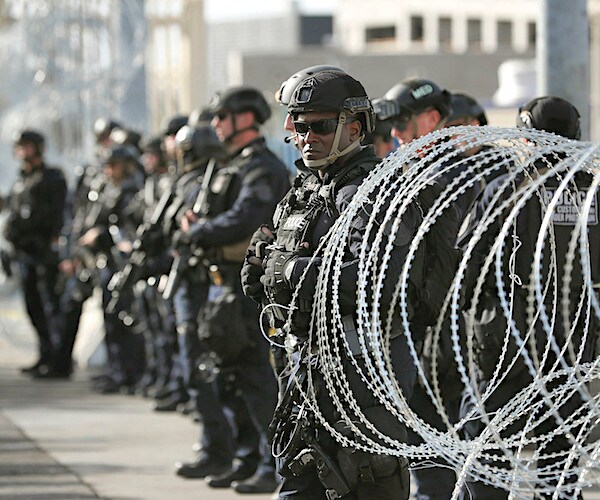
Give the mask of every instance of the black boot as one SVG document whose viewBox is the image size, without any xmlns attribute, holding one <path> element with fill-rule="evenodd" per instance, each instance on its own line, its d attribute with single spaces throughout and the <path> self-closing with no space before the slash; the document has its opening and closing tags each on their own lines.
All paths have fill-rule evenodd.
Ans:
<svg viewBox="0 0 600 500">
<path fill-rule="evenodd" d="M 233 482 L 232 486 L 237 493 L 244 494 L 261 494 L 273 493 L 277 488 L 279 483 L 277 481 L 273 472 L 269 473 L 263 473 L 254 475 L 246 480 Z"/>
<path fill-rule="evenodd" d="M 256 470 L 256 466 L 252 466 L 241 462 L 226 472 L 220 475 L 210 476 L 206 477 L 206 480 L 209 486 L 213 488 L 227 488 L 231 486 L 232 482 L 237 481 L 242 481 L 251 477 L 252 477 Z"/>
<path fill-rule="evenodd" d="M 175 467 L 175 474 L 181 477 L 193 479 L 200 479 L 210 475 L 219 475 L 229 470 L 231 466 L 231 461 L 227 461 L 202 453 L 194 460 L 189 462 L 176 462 Z"/>
</svg>

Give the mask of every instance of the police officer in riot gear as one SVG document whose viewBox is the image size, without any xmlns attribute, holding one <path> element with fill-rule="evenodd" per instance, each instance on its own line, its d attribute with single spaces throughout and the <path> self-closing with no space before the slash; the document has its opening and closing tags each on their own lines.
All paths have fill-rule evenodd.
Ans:
<svg viewBox="0 0 600 500">
<path fill-rule="evenodd" d="M 138 259 L 139 254 L 128 256 L 144 271 L 139 273 L 146 283 L 136 286 L 134 312 L 146 326 L 143 333 L 145 342 L 145 371 L 138 384 L 138 390 L 147 397 L 154 384 L 164 385 L 170 376 L 173 364 L 175 338 L 172 308 L 165 304 L 158 290 L 161 268 L 170 265 L 170 260 L 159 253 L 162 247 L 160 217 L 155 215 L 155 211 L 164 207 L 172 190 L 174 178 L 168 167 L 163 149 L 162 137 L 154 136 L 140 142 L 142 154 L 140 158 L 145 175 L 144 188 L 137 194 L 134 209 L 138 213 L 137 218 L 143 222 L 137 229 L 135 246 L 146 255 L 144 259 Z M 122 131 L 130 134 L 131 131 L 116 129 L 111 135 Z M 124 290 L 118 290 L 117 296 L 128 293 Z"/>
<path fill-rule="evenodd" d="M 394 86 L 380 99 L 374 100 L 374 107 L 379 120 L 391 120 L 392 126 L 392 135 L 399 141 L 400 145 L 407 143 L 442 127 L 451 110 L 450 99 L 450 93 L 431 80 L 423 79 L 408 79 Z"/>
<path fill-rule="evenodd" d="M 59 340 L 48 372 L 37 376 L 47 378 L 68 378 L 73 370 L 72 353 L 79 325 L 83 304 L 92 294 L 95 286 L 99 285 L 93 253 L 77 243 L 86 229 L 85 224 L 89 212 L 97 201 L 98 193 L 103 189 L 106 180 L 102 171 L 102 162 L 107 149 L 111 143 L 110 132 L 121 127 L 116 121 L 99 117 L 94 124 L 93 132 L 96 140 L 94 157 L 91 163 L 77 165 L 74 170 L 75 178 L 75 186 L 68 196 L 64 223 L 59 240 L 59 266 L 61 283 L 58 313 L 55 318 L 54 327 L 54 337 Z"/>
<path fill-rule="evenodd" d="M 272 424 L 274 444 L 287 432 L 286 428 L 294 422 L 294 412 L 302 402 L 296 399 L 294 385 L 285 382 L 288 371 L 295 370 L 299 373 L 306 369 L 303 351 L 306 347 L 311 306 L 318 272 L 318 262 L 307 269 L 311 256 L 370 170 L 379 162 L 371 147 L 362 147 L 360 143 L 365 132 L 373 129 L 374 116 L 371 104 L 362 85 L 352 77 L 340 71 L 326 70 L 310 76 L 298 85 L 288 107 L 294 126 L 301 155 L 298 168 L 307 172 L 297 178 L 292 189 L 280 204 L 274 218 L 274 231 L 262 228 L 253 236 L 242 275 L 245 293 L 265 305 L 288 306 L 301 275 L 305 273 L 302 287 L 298 292 L 297 310 L 279 337 L 289 331 L 297 339 L 298 365 L 280 372 L 281 385 L 280 404 Z M 408 498 L 409 491 L 407 462 L 393 457 L 371 455 L 337 445 L 313 418 L 308 418 L 309 425 L 299 435 L 318 437 L 309 443 L 302 437 L 292 446 L 281 445 L 288 450 L 281 457 L 279 469 L 284 478 L 279 498 L 335 498 L 351 491 L 359 498 Z M 405 435 L 405 428 L 395 419 L 387 419 L 373 395 L 360 381 L 350 387 L 361 408 L 379 415 L 373 422 L 401 440 Z M 399 334 L 391 342 L 392 355 L 403 391 L 409 398 L 414 378 L 414 369 L 403 338 Z M 358 255 L 353 254 L 345 265 L 340 281 L 340 299 L 351 312 L 356 309 L 356 268 Z M 317 389 L 317 397 L 325 417 L 333 423 L 340 417 L 333 412 L 327 395 Z M 333 466 L 318 474 L 314 464 L 322 459 Z M 282 327 L 288 314 L 280 315 L 273 312 L 274 326 Z M 394 254 L 392 267 L 402 261 L 402 246 Z M 356 235 L 364 234 L 364 221 L 356 220 Z M 313 460 L 298 460 L 302 456 L 312 456 Z M 350 360 L 343 358 L 347 369 Z M 368 474 L 357 474 L 358 468 Z M 295 403 L 288 407 L 286 401 Z"/>
<path fill-rule="evenodd" d="M 203 404 L 214 407 L 214 412 L 218 415 L 222 415 L 218 401 L 209 392 L 199 396 L 191 381 L 191 374 L 194 369 L 194 362 L 189 355 L 187 340 L 197 337 L 198 322 L 197 317 L 206 293 L 206 272 L 199 261 L 195 258 L 194 263 L 181 270 L 180 281 L 174 296 L 168 297 L 165 301 L 174 312 L 175 333 L 180 332 L 174 339 L 177 354 L 170 378 L 164 386 L 164 398 L 160 392 L 156 395 L 155 411 L 174 411 L 189 399 L 190 393 L 195 407 Z M 184 217 L 187 210 L 194 205 L 201 189 L 208 164 L 221 160 L 223 156 L 221 144 L 210 126 L 206 124 L 195 127 L 184 125 L 175 133 L 175 156 L 177 164 L 177 177 L 173 189 L 173 200 L 167 209 L 163 224 L 163 233 L 168 240 L 167 246 L 171 246 L 172 238 L 181 232 L 180 222 Z M 195 477 L 194 472 L 183 467 L 177 467 L 178 474 L 187 477 Z M 205 423 L 208 429 L 216 421 L 215 428 L 220 429 L 223 424 L 217 418 Z"/>
<path fill-rule="evenodd" d="M 38 131 L 28 129 L 20 132 L 14 140 L 14 155 L 21 163 L 20 177 L 12 187 L 6 206 L 8 213 L 5 229 L 5 239 L 13 245 L 27 311 L 38 337 L 38 358 L 33 365 L 21 370 L 34 376 L 47 373 L 53 354 L 52 324 L 58 305 L 58 296 L 55 289 L 58 268 L 57 241 L 62 224 L 66 195 L 66 184 L 62 171 L 48 166 L 44 159 L 45 139 Z"/>
<path fill-rule="evenodd" d="M 450 92 L 428 79 L 410 78 L 394 86 L 380 99 L 374 100 L 374 106 L 379 120 L 389 121 L 393 127 L 391 133 L 399 142 L 401 147 L 419 138 L 444 127 L 452 110 Z M 450 498 L 456 481 L 455 472 L 446 464 L 433 464 L 429 462 L 421 466 L 417 460 L 417 466 L 410 471 L 416 484 L 416 497 L 420 500 L 440 500 Z M 437 369 L 445 372 L 444 378 L 446 382 L 442 389 L 447 413 L 452 421 L 457 421 L 459 409 L 460 394 L 462 387 L 454 368 L 452 351 L 449 345 L 443 344 L 448 351 L 437 357 L 448 364 Z M 442 420 L 421 383 L 417 381 L 410 403 L 411 409 L 427 422 L 441 430 L 446 428 Z M 471 201 L 464 201 L 466 197 L 461 197 L 459 202 L 465 204 L 445 212 L 436 223 L 437 228 L 442 226 L 454 244 L 458 233 L 460 222 L 471 205 Z M 443 185 L 451 181 L 456 169 L 449 174 L 419 194 L 419 201 L 423 207 L 430 207 L 441 193 Z M 427 366 L 431 354 L 423 350 L 429 331 L 427 324 L 419 318 L 412 327 L 420 352 L 421 363 Z M 412 444 L 421 444 L 423 439 L 410 428 L 407 441 Z M 446 266 L 451 274 L 456 265 L 452 249 L 448 249 L 448 261 Z M 439 249 L 433 249 L 433 253 L 441 253 Z M 450 339 L 449 335 L 444 335 L 443 340 Z M 421 154 L 426 153 L 426 146 Z"/>
<path fill-rule="evenodd" d="M 207 124 L 195 128 L 187 126 L 181 127 L 175 136 L 175 154 L 178 164 L 177 176 L 173 180 L 162 154 L 162 139 L 156 138 L 143 155 L 142 160 L 153 160 L 145 163 L 145 169 L 148 174 L 143 192 L 144 223 L 138 227 L 135 249 L 127 265 L 114 278 L 113 301 L 116 308 L 119 304 L 120 295 L 141 279 L 147 280 L 139 302 L 139 312 L 148 324 L 147 332 L 147 350 L 151 355 L 142 392 L 155 398 L 154 411 L 175 411 L 180 404 L 187 402 L 189 396 L 183 386 L 184 368 L 178 353 L 173 297 L 163 298 L 159 280 L 168 274 L 173 261 L 169 251 L 172 236 L 179 228 L 177 222 L 197 197 L 207 164 L 210 160 L 222 156 L 222 148 L 213 130 Z M 182 289 L 186 294 L 194 282 L 193 277 L 199 274 L 201 282 L 205 282 L 203 271 L 191 266 L 184 272 Z M 146 386 L 146 382 L 152 382 L 153 387 Z M 195 319 L 197 311 L 189 315 Z"/>
<path fill-rule="evenodd" d="M 214 487 L 229 487 L 233 481 L 236 491 L 244 493 L 271 492 L 276 486 L 273 461 L 266 443 L 266 431 L 275 403 L 275 382 L 268 362 L 267 349 L 258 332 L 258 310 L 242 296 L 239 274 L 248 240 L 255 228 L 269 220 L 277 203 L 289 186 L 288 175 L 284 166 L 267 147 L 259 128 L 270 116 L 269 104 L 258 90 L 247 87 L 234 87 L 216 95 L 211 102 L 212 124 L 228 156 L 223 165 L 218 167 L 208 180 L 206 195 L 202 200 L 198 211 L 189 210 L 180 224 L 181 229 L 174 241 L 181 254 L 188 247 L 200 253 L 210 280 L 207 301 L 201 314 L 200 328 L 202 343 L 198 342 L 197 331 L 187 319 L 188 327 L 179 329 L 181 342 L 194 369 L 190 376 L 191 382 L 197 387 L 200 396 L 207 394 L 215 384 L 222 404 L 229 407 L 237 422 L 239 412 L 248 412 L 260 439 L 259 445 L 252 450 L 231 444 L 231 435 L 224 435 L 225 428 L 214 430 L 216 425 L 214 409 L 205 404 L 198 406 L 204 425 L 202 449 L 195 462 L 178 464 L 178 474 L 196 477 L 210 475 L 209 484 Z M 243 401 L 243 409 L 229 403 L 229 395 L 237 392 Z"/>
<path fill-rule="evenodd" d="M 132 391 L 143 370 L 143 345 L 141 335 L 131 333 L 133 324 L 131 318 L 108 311 L 107 307 L 111 297 L 108 285 L 112 276 L 123 264 L 124 254 L 131 250 L 131 243 L 136 228 L 140 222 L 133 207 L 135 196 L 143 186 L 143 180 L 136 157 L 128 147 L 113 146 L 106 151 L 102 161 L 104 182 L 99 184 L 95 196 L 96 200 L 88 212 L 84 221 L 82 234 L 77 243 L 93 254 L 103 293 L 105 332 L 105 341 L 108 357 L 108 363 L 105 375 L 94 383 L 94 389 L 102 393 L 114 393 L 123 388 Z"/>
<path fill-rule="evenodd" d="M 180 129 L 188 123 L 188 115 L 176 115 L 165 119 L 161 125 L 161 128 L 163 136 L 163 146 L 169 168 L 176 170 L 177 162 L 175 147 L 175 136 Z"/>
<path fill-rule="evenodd" d="M 452 92 L 451 97 L 451 112 L 446 121 L 446 126 L 466 126 L 470 125 L 477 126 L 484 126 L 488 124 L 488 120 L 484 109 L 476 99 L 466 93 L 458 92 Z"/>
<path fill-rule="evenodd" d="M 479 367 L 477 385 L 482 394 L 490 387 L 500 356 L 507 326 L 502 310 L 494 271 L 489 271 L 475 315 L 467 315 L 474 288 L 484 260 L 505 221 L 501 214 L 488 228 L 476 246 L 466 274 L 463 289 L 465 300 L 464 310 L 467 323 L 475 333 L 477 360 Z M 507 244 L 507 257 L 503 259 L 502 270 L 506 284 L 519 278 L 511 304 L 514 327 L 523 335 L 531 329 L 536 339 L 526 343 L 526 349 L 533 343 L 540 359 L 549 338 L 539 320 L 533 320 L 533 326 L 524 320 L 531 313 L 525 312 L 532 306 L 527 301 L 525 291 L 530 288 L 532 262 L 539 233 L 546 210 L 541 204 L 538 196 L 534 195 L 527 202 L 516 219 L 511 239 L 519 245 Z M 576 140 L 580 138 L 580 119 L 578 110 L 567 101 L 558 97 L 544 96 L 532 100 L 520 108 L 516 121 L 517 127 L 542 130 Z M 571 451 L 570 434 L 577 434 L 573 429 L 567 433 L 559 431 L 556 417 L 552 416 L 531 427 L 532 432 L 540 438 L 537 452 L 545 458 L 538 460 L 539 478 L 548 477 L 538 487 L 552 490 L 538 495 L 542 498 L 551 498 L 564 465 L 564 457 Z M 550 153 L 536 160 L 531 171 L 518 175 L 507 189 L 508 174 L 498 177 L 489 184 L 473 209 L 471 225 L 463 242 L 467 241 L 500 190 L 506 191 L 494 202 L 499 204 L 513 194 L 513 189 L 522 187 L 560 163 L 562 155 Z M 485 401 L 485 412 L 491 414 L 506 405 L 514 396 L 533 380 L 512 337 L 506 346 L 507 358 L 503 360 L 502 379 Z M 568 265 L 565 261 L 577 216 L 560 220 L 552 219 L 551 230 L 556 248 L 556 276 L 551 280 L 561 286 Z M 569 322 L 571 341 L 583 353 L 581 363 L 593 360 L 593 342 L 597 341 L 598 319 L 592 314 L 587 343 L 582 347 L 582 320 L 573 321 L 575 306 L 572 302 Z M 483 499 L 505 499 L 509 497 L 508 491 L 473 480 L 467 482 L 468 491 L 463 491 L 462 498 Z M 592 280 L 596 283 L 600 278 L 599 260 L 600 254 L 600 231 L 597 224 L 587 223 Z M 562 419 L 569 420 L 584 403 L 578 391 L 552 406 Z M 586 193 L 594 178 L 589 172 L 577 172 L 569 185 L 570 192 Z M 564 346 L 567 334 L 564 330 L 564 313 L 560 312 L 553 324 L 552 334 L 560 347 Z M 483 419 L 472 418 L 464 428 L 467 438 L 475 438 L 486 428 Z M 582 284 L 580 255 L 576 251 L 575 261 L 570 263 L 574 271 L 571 284 L 572 290 L 581 290 Z M 564 179 L 558 174 L 548 178 L 543 185 L 543 192 L 551 197 Z M 544 363 L 539 363 L 540 377 L 557 361 L 556 354 L 550 350 Z M 507 461 L 501 458 L 502 452 L 498 451 L 498 460 L 493 460 L 494 450 L 490 450 L 486 463 L 501 468 L 507 467 Z M 544 300 L 544 307 L 552 310 L 551 297 L 558 292 L 550 285 Z M 465 396 L 460 416 L 467 415 L 475 403 Z M 539 265 L 542 276 L 550 274 L 546 255 Z M 576 479 L 577 472 L 571 471 L 565 475 L 563 487 Z M 561 213 L 561 208 L 572 207 L 573 201 L 564 200 L 559 202 L 555 213 Z M 560 384 L 562 377 L 545 383 L 548 391 Z M 524 422 L 518 421 L 510 427 L 509 432 L 519 432 Z M 549 410 L 545 403 L 538 411 L 540 415 Z M 571 498 L 582 498 L 571 491 L 564 494 Z M 538 403 L 534 398 L 531 403 L 532 408 Z M 576 469 L 576 459 L 570 466 Z M 515 358 L 514 366 L 507 366 Z M 511 263 L 506 262 L 510 255 Z"/>
</svg>

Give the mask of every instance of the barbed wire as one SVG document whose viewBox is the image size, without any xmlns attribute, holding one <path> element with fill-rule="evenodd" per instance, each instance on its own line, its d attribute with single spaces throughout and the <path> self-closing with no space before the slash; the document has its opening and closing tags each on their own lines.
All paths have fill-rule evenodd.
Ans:
<svg viewBox="0 0 600 500">
<path fill-rule="evenodd" d="M 599 255 L 600 235 L 597 194 L 600 177 L 600 145 L 569 140 L 541 131 L 484 127 L 454 127 L 419 138 L 384 160 L 362 183 L 352 201 L 317 248 L 312 263 L 320 261 L 306 352 L 316 353 L 309 364 L 308 389 L 301 389 L 306 407 L 340 444 L 365 451 L 437 461 L 442 459 L 457 472 L 456 499 L 467 481 L 478 480 L 510 491 L 513 498 L 534 493 L 560 499 L 599 482 L 599 444 L 592 435 L 600 420 L 599 395 L 589 385 L 599 380 L 600 366 L 595 350 L 600 312 L 597 293 L 600 262 L 591 259 Z M 412 319 L 411 273 L 429 233 L 437 230 L 444 213 L 452 211 L 475 192 L 479 193 L 498 173 L 477 218 L 468 215 L 461 229 L 461 253 L 456 272 L 438 316 L 426 332 L 432 358 L 425 364 L 420 339 Z M 390 354 L 390 341 L 400 332 L 405 336 L 420 383 L 446 427 L 440 431 L 413 410 L 402 392 Z M 367 221 L 358 258 L 356 321 L 361 354 L 354 356 L 345 334 L 344 315 L 340 308 L 340 278 L 357 216 Z M 390 415 L 423 437 L 423 445 L 409 445 L 377 428 L 356 399 L 350 379 L 358 376 Z M 472 323 L 491 302 L 503 326 L 494 340 L 498 353 L 489 366 L 482 366 L 481 354 L 487 347 Z M 422 207 L 421 221 L 408 245 L 400 278 L 389 284 L 390 262 L 416 206 Z M 444 396 L 449 356 L 453 358 L 453 377 L 461 383 L 464 409 L 458 422 L 447 413 Z M 328 421 L 319 405 L 313 381 L 320 377 L 343 424 Z M 417 201 L 436 180 L 446 187 L 427 211 Z M 291 318 L 307 268 L 292 298 Z M 465 427 L 478 423 L 480 432 L 466 436 Z M 393 289 L 389 305 L 382 295 L 391 285 Z M 467 275 L 475 273 L 475 281 L 467 286 Z M 540 207 L 537 219 L 531 207 Z M 442 345 L 450 340 L 451 352 Z"/>
</svg>

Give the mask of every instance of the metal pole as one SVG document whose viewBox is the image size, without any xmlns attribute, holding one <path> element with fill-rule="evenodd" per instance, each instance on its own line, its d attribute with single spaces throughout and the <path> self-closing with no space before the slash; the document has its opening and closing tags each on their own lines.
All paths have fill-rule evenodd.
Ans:
<svg viewBox="0 0 600 500">
<path fill-rule="evenodd" d="M 589 110 L 590 106 L 589 33 L 589 22 L 587 10 L 587 0 L 541 0 L 541 7 L 537 48 L 537 79 L 538 95 L 554 95 L 568 100 L 578 108 L 581 114 L 582 139 L 589 139 L 590 121 Z"/>
</svg>

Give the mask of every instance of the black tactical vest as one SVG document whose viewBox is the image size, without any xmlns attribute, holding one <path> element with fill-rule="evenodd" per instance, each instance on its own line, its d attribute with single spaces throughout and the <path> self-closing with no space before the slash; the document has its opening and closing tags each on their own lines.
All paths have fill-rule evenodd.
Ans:
<svg viewBox="0 0 600 500">
<path fill-rule="evenodd" d="M 312 175 L 304 175 L 296 178 L 293 188 L 277 207 L 273 218 L 273 222 L 277 236 L 277 245 L 287 251 L 296 251 L 301 243 L 306 240 L 306 236 L 312 224 L 323 209 L 328 201 L 324 196 L 325 192 L 321 190 L 322 186 L 318 179 Z"/>
<path fill-rule="evenodd" d="M 51 201 L 50 193 L 56 194 L 52 192 L 60 188 L 66 195 L 66 186 L 62 170 L 44 166 L 22 176 L 16 181 L 11 190 L 8 205 L 9 213 L 5 228 L 5 236 L 16 248 L 32 253 L 44 252 L 53 237 L 57 237 L 61 228 L 64 205 L 64 199 L 60 201 L 60 206 L 55 204 L 60 200 Z"/>
<path fill-rule="evenodd" d="M 364 178 L 373 167 L 378 163 L 379 159 L 370 156 L 365 159 L 360 153 L 355 159 L 335 173 L 330 180 L 321 181 L 317 176 L 307 173 L 303 173 L 296 178 L 293 188 L 278 206 L 274 215 L 273 221 L 277 237 L 277 245 L 288 251 L 296 251 L 302 242 L 308 241 L 316 223 L 320 216 L 326 211 L 332 224 L 340 216 L 336 201 L 336 196 L 339 189 L 359 178 Z M 328 228 L 321 228 L 321 231 L 326 232 Z"/>
</svg>

